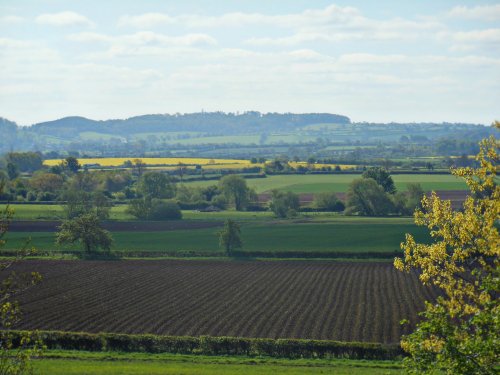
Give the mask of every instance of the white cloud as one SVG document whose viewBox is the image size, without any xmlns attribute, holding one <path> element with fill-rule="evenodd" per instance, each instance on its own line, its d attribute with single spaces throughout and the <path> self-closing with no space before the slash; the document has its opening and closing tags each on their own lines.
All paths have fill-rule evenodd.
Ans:
<svg viewBox="0 0 500 375">
<path fill-rule="evenodd" d="M 385 64 L 408 63 L 408 57 L 404 55 L 379 55 L 364 53 L 357 53 L 353 54 L 345 54 L 339 57 L 339 62 L 349 64 Z"/>
<path fill-rule="evenodd" d="M 458 42 L 471 43 L 500 43 L 500 29 L 496 29 L 474 30 L 473 31 L 457 32 L 452 35 L 453 39 Z"/>
<path fill-rule="evenodd" d="M 78 26 L 91 27 L 95 24 L 86 17 L 77 13 L 70 11 L 66 11 L 62 12 L 49 14 L 42 14 L 36 17 L 36 22 L 40 24 L 62 27 L 65 26 Z"/>
<path fill-rule="evenodd" d="M 423 34 L 431 34 L 444 29 L 444 25 L 433 19 L 420 19 L 415 21 L 402 18 L 396 18 L 388 20 L 378 20 L 365 17 L 358 9 L 346 6 L 331 5 L 320 9 L 308 9 L 298 13 L 269 15 L 270 14 L 236 12 L 223 14 L 218 16 L 210 16 L 191 14 L 173 16 L 161 13 L 146 13 L 141 15 L 121 17 L 118 23 L 121 26 L 130 26 L 138 28 L 145 28 L 152 27 L 162 24 L 174 24 L 181 27 L 194 28 L 234 28 L 248 26 L 259 26 L 289 29 L 293 31 L 292 35 L 277 37 L 250 37 L 244 42 L 251 45 L 294 46 L 314 42 L 332 43 L 356 40 L 407 40 L 416 39 Z"/>
<path fill-rule="evenodd" d="M 106 52 L 95 52 L 91 53 L 86 56 L 89 60 L 115 58 L 121 56 L 156 56 L 176 53 L 175 48 L 196 48 L 217 45 L 217 40 L 206 34 L 188 34 L 177 36 L 173 36 L 157 33 L 150 31 L 142 31 L 132 34 L 128 34 L 115 36 L 103 34 L 86 32 L 74 34 L 70 34 L 67 39 L 75 42 L 90 43 L 100 42 L 109 46 Z"/>
<path fill-rule="evenodd" d="M 9 44 L 8 68 L 0 77 L 0 111 L 9 117 L 24 123 L 78 114 L 94 118 L 123 117 L 145 113 L 188 112 L 204 109 L 225 110 L 246 110 L 253 108 L 264 111 L 329 111 L 361 116 L 368 120 L 398 120 L 416 121 L 439 118 L 445 120 L 465 120 L 458 114 L 451 118 L 447 115 L 456 99 L 464 98 L 471 92 L 485 92 L 493 97 L 480 108 L 486 110 L 495 97 L 495 87 L 480 82 L 481 73 L 487 76 L 493 71 L 491 82 L 497 77 L 500 60 L 473 55 L 457 58 L 444 55 L 418 56 L 399 54 L 378 54 L 360 53 L 329 56 L 308 48 L 284 52 L 257 52 L 234 48 L 207 49 L 199 59 L 199 49 L 183 49 L 179 46 L 166 48 L 139 44 L 151 37 L 140 37 L 135 49 L 148 48 L 170 53 L 174 59 L 185 58 L 184 63 L 165 69 L 161 57 L 150 60 L 157 62 L 156 67 L 136 67 L 121 65 L 125 60 L 114 60 L 107 63 L 81 63 L 71 64 L 56 55 L 50 63 L 40 58 L 38 49 L 33 54 L 32 45 L 0 39 L 0 45 Z M 477 102 L 473 101 L 465 106 L 466 110 L 477 108 Z M 19 50 L 21 44 L 26 46 L 23 50 L 32 55 L 32 60 Z M 87 37 L 100 39 L 99 34 L 88 33 Z M 452 103 L 445 108 L 443 103 Z"/>
<path fill-rule="evenodd" d="M 462 6 L 457 6 L 453 8 L 449 11 L 447 15 L 452 18 L 467 19 L 471 19 L 487 21 L 493 21 L 500 20 L 500 4 L 496 4 L 494 5 L 484 5 L 472 7 Z"/>
<path fill-rule="evenodd" d="M 301 60 L 315 60 L 322 59 L 326 56 L 320 54 L 316 51 L 309 49 L 298 49 L 300 50 L 296 50 L 289 52 L 289 55 L 296 59 Z"/>
<path fill-rule="evenodd" d="M 118 26 L 130 26 L 138 28 L 146 28 L 156 26 L 162 24 L 169 24 L 174 23 L 188 27 L 193 28 L 224 27 L 234 27 L 252 25 L 263 25 L 292 28 L 301 27 L 308 25 L 315 25 L 330 24 L 338 22 L 346 22 L 350 19 L 361 16 L 359 12 L 356 8 L 350 7 L 343 7 L 335 5 L 331 5 L 323 9 L 312 9 L 306 10 L 300 13 L 276 15 L 270 15 L 258 13 L 250 13 L 238 12 L 226 13 L 219 16 L 210 16 L 191 14 L 172 16 L 162 13 L 147 13 L 140 15 L 133 16 L 127 15 L 120 18 L 118 22 Z"/>
<path fill-rule="evenodd" d="M 114 38 L 110 36 L 103 34 L 92 32 L 80 32 L 82 33 L 77 33 L 68 35 L 67 38 L 68 40 L 78 42 L 90 42 L 88 43 L 97 42 L 112 42 Z"/>
<path fill-rule="evenodd" d="M 448 31 L 437 33 L 437 39 L 443 42 L 449 43 L 449 50 L 457 52 L 467 52 L 475 50 L 483 50 L 489 54 L 497 52 L 500 45 L 500 28 L 492 28 L 490 29 L 463 31 L 452 32 Z"/>
<path fill-rule="evenodd" d="M 17 24 L 23 22 L 25 19 L 22 17 L 17 16 L 13 15 L 6 15 L 8 16 L 4 16 L 0 17 L 0 24 Z"/>
<path fill-rule="evenodd" d="M 24 48 L 28 48 L 33 45 L 33 42 L 9 38 L 1 38 L 0 36 L 0 47 L 5 48 L 17 48 L 15 49 Z"/>
<path fill-rule="evenodd" d="M 72 41 L 81 42 L 102 42 L 110 44 L 112 48 L 119 49 L 123 49 L 128 47 L 147 46 L 205 46 L 217 44 L 217 41 L 212 37 L 206 34 L 187 34 L 179 36 L 173 36 L 147 31 L 143 31 L 132 34 L 113 36 L 96 33 L 83 32 L 69 35 L 67 38 Z"/>
<path fill-rule="evenodd" d="M 145 14 L 134 16 L 127 15 L 120 17 L 118 22 L 118 26 L 122 27 L 127 26 L 131 26 L 136 28 L 140 28 L 144 29 L 154 27 L 158 25 L 167 24 L 175 22 L 175 19 L 165 14 L 159 13 L 145 13 Z"/>
<path fill-rule="evenodd" d="M 415 40 L 423 36 L 429 36 L 438 31 L 444 29 L 444 24 L 431 19 L 415 21 L 401 18 L 396 18 L 389 20 L 378 20 L 365 17 L 354 8 L 341 8 L 343 12 L 337 12 L 339 8 L 334 6 L 319 10 L 312 10 L 293 16 L 282 16 L 290 21 L 290 25 L 294 25 L 295 34 L 283 37 L 267 37 L 249 38 L 245 42 L 252 45 L 265 45 L 288 46 L 314 42 L 332 43 L 348 41 L 365 40 Z"/>
</svg>

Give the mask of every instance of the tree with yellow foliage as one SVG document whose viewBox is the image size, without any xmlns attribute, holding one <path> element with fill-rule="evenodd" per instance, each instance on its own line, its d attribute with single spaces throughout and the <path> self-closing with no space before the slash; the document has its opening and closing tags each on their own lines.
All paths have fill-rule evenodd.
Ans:
<svg viewBox="0 0 500 375">
<path fill-rule="evenodd" d="M 465 199 L 462 211 L 453 211 L 450 201 L 442 200 L 433 192 L 431 196 L 422 198 L 422 210 L 415 210 L 415 221 L 417 225 L 428 227 L 434 242 L 429 245 L 416 243 L 413 237 L 407 233 L 405 242 L 401 244 L 404 254 L 404 258 L 396 258 L 394 264 L 397 269 L 407 271 L 417 268 L 422 284 L 433 285 L 443 290 L 442 296 L 432 303 L 427 302 L 425 311 L 421 313 L 422 321 L 418 323 L 414 332 L 402 338 L 401 346 L 410 356 L 404 360 L 406 369 L 411 373 L 486 374 L 495 373 L 499 369 L 500 343 L 500 307 L 499 303 L 500 289 L 500 239 L 499 235 L 500 219 L 500 188 L 497 180 L 500 141 L 492 136 L 480 142 L 480 151 L 476 158 L 479 163 L 477 168 L 459 168 L 451 171 L 455 175 L 464 178 L 472 194 Z M 500 122 L 493 124 L 500 130 Z"/>
</svg>

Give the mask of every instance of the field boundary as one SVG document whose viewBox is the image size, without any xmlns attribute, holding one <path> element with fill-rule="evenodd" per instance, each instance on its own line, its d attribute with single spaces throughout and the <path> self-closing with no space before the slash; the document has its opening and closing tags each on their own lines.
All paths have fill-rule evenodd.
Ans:
<svg viewBox="0 0 500 375">
<path fill-rule="evenodd" d="M 42 340 L 47 349 L 74 350 L 81 350 L 95 352 L 117 351 L 124 352 L 161 353 L 207 355 L 234 355 L 254 357 L 259 356 L 265 356 L 277 358 L 334 358 L 380 360 L 392 360 L 401 358 L 404 353 L 398 344 L 365 343 L 359 342 L 345 342 L 326 340 L 281 339 L 229 337 L 201 336 L 197 337 L 187 336 L 161 336 L 146 334 L 139 335 L 125 334 L 72 332 L 56 331 L 9 331 L 14 337 L 14 342 L 18 343 L 20 337 L 27 334 L 37 336 Z"/>
<path fill-rule="evenodd" d="M 396 257 L 402 256 L 402 251 L 374 252 L 327 252 L 317 251 L 313 252 L 303 251 L 278 251 L 274 252 L 266 251 L 234 251 L 230 257 L 225 252 L 206 252 L 186 250 L 187 251 L 113 251 L 110 253 L 97 253 L 86 258 L 91 259 L 119 259 L 152 258 L 156 259 L 161 258 L 203 258 L 207 259 L 216 258 L 239 259 L 242 260 L 259 258 L 276 260 L 283 259 L 309 259 L 328 260 L 343 259 L 366 260 L 374 259 L 379 260 L 392 260 Z M 66 250 L 62 251 L 36 251 L 36 258 L 45 257 L 56 258 L 64 256 L 71 256 L 80 257 L 84 255 L 83 251 Z M 0 257 L 14 257 L 20 253 L 16 250 L 1 250 Z"/>
</svg>

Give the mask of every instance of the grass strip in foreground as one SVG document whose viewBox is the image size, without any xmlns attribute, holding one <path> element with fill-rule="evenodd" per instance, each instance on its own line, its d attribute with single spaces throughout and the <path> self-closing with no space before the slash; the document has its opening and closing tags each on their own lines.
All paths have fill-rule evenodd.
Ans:
<svg viewBox="0 0 500 375">
<path fill-rule="evenodd" d="M 401 372 L 400 362 L 392 361 L 337 360 L 308 359 L 298 359 L 294 360 L 266 358 L 262 357 L 252 358 L 232 356 L 216 356 L 132 353 L 108 352 L 54 351 L 47 351 L 42 360 L 36 360 L 34 364 L 35 370 L 41 373 L 77 375 L 84 374 L 205 374 L 311 374 L 331 373 L 348 375 L 380 374 L 397 374 Z"/>
</svg>

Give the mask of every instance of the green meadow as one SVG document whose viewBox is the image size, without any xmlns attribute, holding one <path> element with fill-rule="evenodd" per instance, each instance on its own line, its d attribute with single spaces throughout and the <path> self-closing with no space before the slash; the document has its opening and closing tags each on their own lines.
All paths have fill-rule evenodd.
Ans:
<svg viewBox="0 0 500 375">
<path fill-rule="evenodd" d="M 60 375 L 107 374 L 119 374 L 123 375 L 142 374 L 154 375 L 159 374 L 181 374 L 185 375 L 198 374 L 239 374 L 243 375 L 266 374 L 272 375 L 279 374 L 305 375 L 311 374 L 366 375 L 372 374 L 379 375 L 385 374 L 389 375 L 401 373 L 401 366 L 399 362 L 393 361 L 334 360 L 313 360 L 299 359 L 295 360 L 267 358 L 221 357 L 163 354 L 120 353 L 100 352 L 95 353 L 85 352 L 78 352 L 48 351 L 44 359 L 34 361 L 35 373 Z"/>
<path fill-rule="evenodd" d="M 309 174 L 304 175 L 274 175 L 264 178 L 248 179 L 247 184 L 259 193 L 268 192 L 274 189 L 290 191 L 297 193 L 343 192 L 347 191 L 349 185 L 353 179 L 360 178 L 361 175 L 355 174 L 327 174 L 323 175 Z M 444 175 L 432 174 L 401 174 L 392 176 L 397 189 L 404 192 L 408 183 L 420 183 L 424 190 L 428 191 L 435 190 L 465 190 L 466 186 L 463 180 L 449 174 Z M 190 186 L 209 186 L 217 183 L 217 181 L 194 181 L 186 184 Z"/>
<path fill-rule="evenodd" d="M 273 220 L 257 221 L 243 221 L 241 229 L 244 251 L 289 252 L 339 252 L 343 253 L 390 252 L 399 250 L 399 245 L 404 239 L 405 233 L 413 233 L 418 241 L 430 241 L 425 228 L 415 226 L 410 218 L 357 218 L 341 217 L 328 219 L 320 217 L 316 220 L 304 221 Z M 113 232 L 114 244 L 112 249 L 122 251 L 148 251 L 173 253 L 191 251 L 202 252 L 208 254 L 220 251 L 216 232 L 220 229 L 210 228 L 173 230 L 160 232 Z M 54 233 L 48 232 L 33 232 L 29 235 L 33 246 L 42 251 L 60 251 L 75 249 L 75 247 L 56 248 Z M 20 248 L 29 234 L 23 232 L 9 232 L 7 238 L 6 250 Z"/>
</svg>

